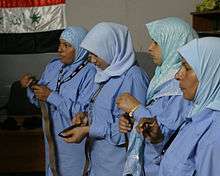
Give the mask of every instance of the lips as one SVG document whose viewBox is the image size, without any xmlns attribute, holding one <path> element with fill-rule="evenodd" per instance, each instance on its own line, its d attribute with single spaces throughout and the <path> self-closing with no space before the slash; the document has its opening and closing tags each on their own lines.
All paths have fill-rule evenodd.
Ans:
<svg viewBox="0 0 220 176">
<path fill-rule="evenodd" d="M 64 58 L 66 56 L 59 54 L 60 59 L 61 58 Z"/>
<path fill-rule="evenodd" d="M 185 89 L 186 88 L 180 87 L 181 91 L 184 91 Z"/>
</svg>

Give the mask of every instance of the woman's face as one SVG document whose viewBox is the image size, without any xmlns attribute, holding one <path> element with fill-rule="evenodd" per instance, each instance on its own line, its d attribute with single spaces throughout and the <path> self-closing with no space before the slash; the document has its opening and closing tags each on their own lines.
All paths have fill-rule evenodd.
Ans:
<svg viewBox="0 0 220 176">
<path fill-rule="evenodd" d="M 152 41 L 149 46 L 147 50 L 147 52 L 151 57 L 152 58 L 154 63 L 158 66 L 160 66 L 162 64 L 161 53 L 161 49 L 157 42 L 156 42 L 152 40 Z"/>
<path fill-rule="evenodd" d="M 199 84 L 199 81 L 194 71 L 191 66 L 187 63 L 185 59 L 183 59 L 181 68 L 180 69 L 176 74 L 175 77 L 179 82 L 180 89 L 182 90 L 184 98 L 188 100 L 193 100 L 196 94 L 197 89 Z"/>
<path fill-rule="evenodd" d="M 90 53 L 89 56 L 89 62 L 90 62 L 99 68 L 103 70 L 105 70 L 109 65 L 109 64 L 105 62 L 105 61 L 94 54 Z"/>
<path fill-rule="evenodd" d="M 58 53 L 60 57 L 61 62 L 65 64 L 69 64 L 73 62 L 75 58 L 75 50 L 71 44 L 67 42 L 63 39 L 60 39 L 60 41 L 58 49 Z"/>
</svg>

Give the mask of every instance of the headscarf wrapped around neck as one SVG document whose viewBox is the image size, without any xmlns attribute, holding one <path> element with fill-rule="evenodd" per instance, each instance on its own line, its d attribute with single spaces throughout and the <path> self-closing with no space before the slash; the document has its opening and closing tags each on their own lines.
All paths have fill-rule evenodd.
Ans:
<svg viewBox="0 0 220 176">
<path fill-rule="evenodd" d="M 65 28 L 65 29 L 61 34 L 60 39 L 62 39 L 71 44 L 71 45 L 75 50 L 75 58 L 72 64 L 78 63 L 79 62 L 85 59 L 85 55 L 86 56 L 88 52 L 84 49 L 80 47 L 80 45 L 83 40 L 87 34 L 87 30 L 84 28 L 80 26 L 72 26 Z"/>
<path fill-rule="evenodd" d="M 96 55 L 110 65 L 104 70 L 98 69 L 97 67 L 97 72 L 95 76 L 95 82 L 98 83 L 104 82 L 115 76 L 120 76 L 130 68 L 134 63 L 135 59 L 135 55 L 132 42 L 131 35 L 126 26 L 119 24 L 108 22 L 102 22 L 94 26 L 87 35 L 81 44 L 81 47 Z"/>
<path fill-rule="evenodd" d="M 186 45 L 178 49 L 179 52 L 188 63 L 193 69 L 199 81 L 199 83 L 196 94 L 193 101 L 194 105 L 192 110 L 189 116 L 191 116 L 205 109 L 205 108 L 209 108 L 215 110 L 220 110 L 220 38 L 214 37 L 206 37 L 204 38 L 196 39 L 190 42 Z"/>
<path fill-rule="evenodd" d="M 155 72 L 154 76 L 151 81 L 148 89 L 147 98 L 149 103 L 153 99 L 159 96 L 155 94 L 161 90 L 163 84 L 172 79 L 174 79 L 176 73 L 180 67 L 181 63 L 181 59 L 177 51 L 178 48 L 184 45 L 193 39 L 198 37 L 197 34 L 191 26 L 187 23 L 179 18 L 175 17 L 169 17 L 163 19 L 154 21 L 146 24 L 149 33 L 151 38 L 160 46 L 161 50 L 162 64 L 161 66 L 157 66 Z M 163 91 L 163 95 L 169 96 L 172 95 L 178 95 L 182 94 L 177 85 L 172 86 L 168 86 L 167 90 Z"/>
</svg>

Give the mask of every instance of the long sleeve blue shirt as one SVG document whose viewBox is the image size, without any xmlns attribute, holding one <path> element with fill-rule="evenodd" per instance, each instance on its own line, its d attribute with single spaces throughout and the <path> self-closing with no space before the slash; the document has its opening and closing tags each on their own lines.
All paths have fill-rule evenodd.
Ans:
<svg viewBox="0 0 220 176">
<path fill-rule="evenodd" d="M 57 134 L 65 128 L 71 125 L 71 121 L 73 117 L 77 112 L 84 111 L 88 105 L 89 101 L 94 89 L 94 76 L 96 72 L 94 65 L 88 64 L 78 73 L 69 81 L 62 84 L 59 93 L 56 91 L 57 82 L 60 70 L 63 64 L 58 60 L 60 59 L 55 59 L 47 65 L 45 70 L 43 73 L 41 78 L 38 83 L 42 85 L 47 85 L 52 91 L 47 100 L 47 104 L 49 108 L 51 115 L 51 120 L 53 124 L 53 129 L 54 137 L 57 149 L 58 170 L 61 176 L 77 176 L 82 175 L 83 168 L 85 159 L 84 152 L 84 141 L 80 144 L 70 144 L 63 141 Z M 77 67 L 80 64 L 73 64 L 65 67 L 62 73 L 64 73 L 64 79 L 68 77 Z M 45 138 L 46 164 L 46 175 L 53 175 L 50 171 L 48 160 L 48 146 Z M 28 96 L 31 102 L 38 105 L 38 102 L 30 88 L 28 91 Z"/>
<path fill-rule="evenodd" d="M 186 118 L 186 122 L 182 126 L 177 136 L 168 149 L 163 158 L 160 165 L 159 176 L 219 176 L 220 170 L 219 164 L 220 160 L 220 154 L 219 150 L 220 146 L 220 135 L 219 131 L 220 127 L 220 111 L 215 111 L 210 109 L 206 109 L 196 114 L 190 118 Z"/>
<path fill-rule="evenodd" d="M 156 117 L 157 120 L 164 135 L 164 139 L 161 143 L 157 144 L 151 144 L 147 139 L 145 140 L 144 153 L 144 167 L 145 175 L 154 176 L 158 176 L 160 161 L 162 156 L 161 155 L 164 146 L 169 139 L 170 137 L 175 131 L 183 122 L 185 119 L 185 115 L 191 108 L 191 102 L 190 102 L 186 100 L 181 96 L 179 95 L 175 95 L 177 96 L 164 96 L 155 100 L 152 104 L 146 107 L 142 105 L 134 112 L 134 117 L 138 120 L 139 120 L 144 117 Z"/>
<path fill-rule="evenodd" d="M 122 113 L 117 107 L 116 102 L 117 97 L 124 92 L 128 92 L 137 98 L 141 103 L 145 104 L 146 100 L 146 91 L 148 87 L 149 82 L 148 78 L 144 72 L 137 66 L 133 66 L 125 73 L 119 77 L 112 77 L 103 87 L 97 97 L 95 103 L 91 106 L 93 106 L 90 113 L 88 113 L 92 115 L 90 117 L 92 122 L 90 127 L 89 136 L 92 141 L 91 154 L 91 158 L 89 175 L 92 176 L 120 176 L 122 175 L 125 162 L 126 153 L 126 149 L 124 145 L 126 141 L 125 139 L 125 135 L 119 132 L 118 121 L 119 123 L 119 118 Z"/>
</svg>

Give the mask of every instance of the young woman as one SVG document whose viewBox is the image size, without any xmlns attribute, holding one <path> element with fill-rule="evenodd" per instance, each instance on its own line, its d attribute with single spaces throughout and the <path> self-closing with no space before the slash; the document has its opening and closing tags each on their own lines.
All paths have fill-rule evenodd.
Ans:
<svg viewBox="0 0 220 176">
<path fill-rule="evenodd" d="M 147 119 L 142 117 L 151 117 L 151 123 L 158 127 L 158 124 L 162 131 L 161 136 L 154 136 L 154 134 L 146 135 L 145 143 L 137 142 L 136 138 L 141 138 L 134 130 L 129 140 L 131 147 L 128 148 L 128 174 L 139 175 L 137 171 L 129 168 L 137 168 L 138 165 L 143 165 L 143 159 L 144 161 L 144 170 L 146 175 L 153 176 L 158 175 L 159 165 L 162 151 L 172 133 L 176 130 L 183 120 L 182 116 L 190 109 L 191 105 L 189 101 L 183 99 L 182 94 L 177 81 L 174 77 L 181 65 L 181 58 L 178 53 L 177 49 L 196 37 L 197 35 L 190 25 L 181 19 L 174 17 L 170 17 L 154 21 L 146 24 L 149 34 L 152 39 L 152 43 L 148 46 L 148 52 L 157 66 L 154 76 L 151 81 L 147 93 L 147 106 L 141 103 L 134 97 L 128 94 L 125 94 L 119 97 L 117 103 L 119 108 L 128 113 L 133 114 L 136 120 L 143 124 Z M 120 120 L 120 131 L 124 133 L 131 131 L 131 126 L 127 118 L 123 117 Z M 144 159 L 143 156 L 141 151 L 144 147 Z M 159 143 L 156 145 L 151 143 Z"/>
<path fill-rule="evenodd" d="M 46 68 L 37 84 L 28 89 L 28 95 L 32 103 L 39 105 L 39 100 L 46 103 L 48 111 L 50 115 L 50 120 L 52 128 L 52 133 L 54 141 L 54 147 L 57 152 L 55 158 L 57 162 L 56 164 L 58 175 L 69 176 L 77 176 L 82 175 L 85 157 L 84 154 L 84 143 L 78 144 L 67 144 L 57 135 L 62 129 L 68 127 L 71 123 L 72 118 L 77 112 L 84 111 L 91 96 L 94 85 L 94 76 L 96 71 L 93 65 L 87 63 L 88 52 L 79 46 L 88 32 L 82 27 L 67 27 L 62 33 L 60 37 L 60 42 L 58 50 L 59 57 L 52 60 L 46 67 Z M 46 168 L 46 176 L 55 175 L 51 173 L 51 158 L 49 157 L 51 150 L 49 148 L 47 135 L 45 131 Z"/>
<path fill-rule="evenodd" d="M 93 27 L 81 44 L 82 47 L 90 52 L 90 61 L 96 66 L 97 72 L 95 76 L 95 82 L 97 86 L 96 92 L 93 96 L 89 107 L 87 111 L 88 112 L 89 126 L 76 128 L 65 134 L 71 136 L 65 140 L 68 142 L 79 142 L 87 136 L 88 136 L 91 143 L 89 154 L 90 158 L 89 173 L 90 176 L 121 176 L 122 174 L 125 160 L 126 148 L 125 149 L 126 140 L 125 135 L 119 132 L 118 126 L 118 122 L 121 112 L 116 105 L 116 99 L 122 92 L 127 92 L 136 97 L 141 103 L 145 103 L 146 90 L 149 82 L 147 76 L 144 71 L 135 64 L 135 56 L 130 33 L 126 26 L 114 23 L 110 23 L 102 22 Z"/>
</svg>

